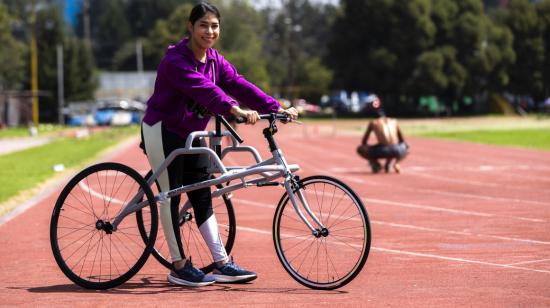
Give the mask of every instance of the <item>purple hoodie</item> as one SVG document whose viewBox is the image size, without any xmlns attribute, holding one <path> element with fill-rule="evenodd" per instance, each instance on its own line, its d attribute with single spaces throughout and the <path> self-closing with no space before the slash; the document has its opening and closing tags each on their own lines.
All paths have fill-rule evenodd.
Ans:
<svg viewBox="0 0 550 308">
<path fill-rule="evenodd" d="M 210 116 L 199 117 L 189 108 L 195 103 L 216 114 L 229 115 L 231 107 L 238 104 L 236 100 L 250 108 L 262 113 L 277 112 L 280 106 L 277 100 L 269 96 L 238 73 L 234 66 L 213 48 L 207 50 L 206 63 L 202 63 L 195 58 L 191 49 L 186 46 L 190 39 L 185 38 L 177 44 L 169 47 L 165 56 L 158 67 L 154 91 L 147 104 L 147 108 L 143 121 L 150 126 L 162 121 L 166 128 L 185 139 L 191 132 L 206 129 Z"/>
</svg>

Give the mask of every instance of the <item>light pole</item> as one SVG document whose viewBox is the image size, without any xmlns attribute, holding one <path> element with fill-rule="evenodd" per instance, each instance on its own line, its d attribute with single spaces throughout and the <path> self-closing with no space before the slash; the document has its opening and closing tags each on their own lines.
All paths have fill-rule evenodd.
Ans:
<svg viewBox="0 0 550 308">
<path fill-rule="evenodd" d="M 59 44 L 58 44 L 56 49 L 57 53 L 57 59 L 58 81 L 58 120 L 59 124 L 63 125 L 64 123 L 63 113 L 64 101 L 64 84 L 63 61 L 63 46 Z"/>
<path fill-rule="evenodd" d="M 31 44 L 30 48 L 31 58 L 31 81 L 32 103 L 32 117 L 34 126 L 37 126 L 39 122 L 39 112 L 38 89 L 38 58 L 37 54 L 36 31 L 36 4 L 35 0 L 33 0 L 31 10 Z"/>
</svg>

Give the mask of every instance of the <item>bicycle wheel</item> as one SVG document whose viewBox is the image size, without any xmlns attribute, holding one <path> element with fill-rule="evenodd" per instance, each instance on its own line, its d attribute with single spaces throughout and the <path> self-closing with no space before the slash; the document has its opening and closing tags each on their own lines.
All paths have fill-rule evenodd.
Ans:
<svg viewBox="0 0 550 308">
<path fill-rule="evenodd" d="M 362 269 L 367 259 L 370 250 L 371 236 L 370 224 L 367 212 L 361 201 L 347 185 L 334 178 L 326 176 L 311 176 L 298 181 L 296 186 L 303 195 L 311 210 L 327 230 L 317 229 L 316 235 L 307 227 L 297 214 L 287 193 L 281 198 L 275 213 L 273 225 L 273 236 L 276 252 L 284 268 L 295 280 L 303 285 L 313 289 L 335 289 L 343 286 L 350 282 Z M 303 208 L 300 208 L 314 228 L 318 228 Z M 300 204 L 298 191 L 295 187 L 294 195 Z"/>
<path fill-rule="evenodd" d="M 158 224 L 157 210 L 152 191 L 142 177 L 134 170 L 124 165 L 116 163 L 101 163 L 84 169 L 69 181 L 58 198 L 52 214 L 50 228 L 50 243 L 56 262 L 67 277 L 80 286 L 91 289 L 107 289 L 122 284 L 133 276 L 144 265 L 154 246 Z M 147 205 L 141 209 L 142 227 L 152 236 L 144 242 L 140 235 L 133 212 L 123 219 L 115 231 L 111 224 L 124 206 L 134 198 L 139 191 L 143 192 Z"/>
<path fill-rule="evenodd" d="M 182 242 L 185 257 L 192 257 L 193 264 L 205 272 L 210 272 L 213 268 L 213 260 L 207 245 L 204 241 L 196 223 L 192 206 L 187 198 L 187 194 L 182 194 L 180 201 L 179 221 L 180 223 L 180 235 Z M 231 252 L 234 242 L 236 230 L 235 215 L 231 200 L 229 194 L 225 194 L 220 197 L 212 199 L 212 207 L 218 223 L 219 232 L 227 253 Z M 169 248 L 163 232 L 158 232 L 157 239 L 152 254 L 162 265 L 169 269 L 172 269 Z M 139 228 L 144 239 L 148 238 L 145 228 Z M 155 195 L 158 194 L 159 189 L 158 185 L 153 185 L 152 189 Z M 138 220 L 138 225 L 142 225 L 141 217 L 139 213 L 136 217 Z M 150 170 L 145 177 L 147 181 L 153 174 Z"/>
</svg>

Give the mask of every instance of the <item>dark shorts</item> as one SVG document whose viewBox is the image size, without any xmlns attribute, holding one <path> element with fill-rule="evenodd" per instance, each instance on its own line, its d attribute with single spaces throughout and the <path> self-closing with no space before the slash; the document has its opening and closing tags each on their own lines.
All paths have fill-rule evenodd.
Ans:
<svg viewBox="0 0 550 308">
<path fill-rule="evenodd" d="M 382 159 L 395 158 L 400 160 L 404 158 L 408 153 L 409 146 L 405 142 L 401 142 L 401 143 L 393 145 L 383 145 L 379 144 L 371 146 L 365 145 L 361 145 L 356 149 L 359 155 L 366 159 Z"/>
</svg>

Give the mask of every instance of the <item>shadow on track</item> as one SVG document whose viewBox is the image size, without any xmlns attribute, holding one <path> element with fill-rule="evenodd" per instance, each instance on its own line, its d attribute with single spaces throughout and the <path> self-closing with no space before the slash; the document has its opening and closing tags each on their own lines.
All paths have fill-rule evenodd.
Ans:
<svg viewBox="0 0 550 308">
<path fill-rule="evenodd" d="M 335 290 L 330 291 L 316 290 L 305 288 L 255 288 L 253 283 L 233 284 L 215 284 L 211 286 L 198 288 L 179 286 L 174 285 L 167 282 L 164 276 L 143 276 L 138 280 L 134 279 L 119 286 L 108 290 L 96 290 L 86 289 L 72 283 L 56 285 L 35 287 L 28 288 L 24 287 L 10 287 L 7 289 L 24 290 L 33 293 L 84 293 L 91 294 L 95 293 L 114 294 L 134 294 L 136 295 L 143 294 L 183 293 L 181 292 L 192 293 L 225 292 L 238 292 L 272 294 L 319 294 L 321 291 L 323 295 L 335 294 L 347 294 L 347 291 Z"/>
</svg>

